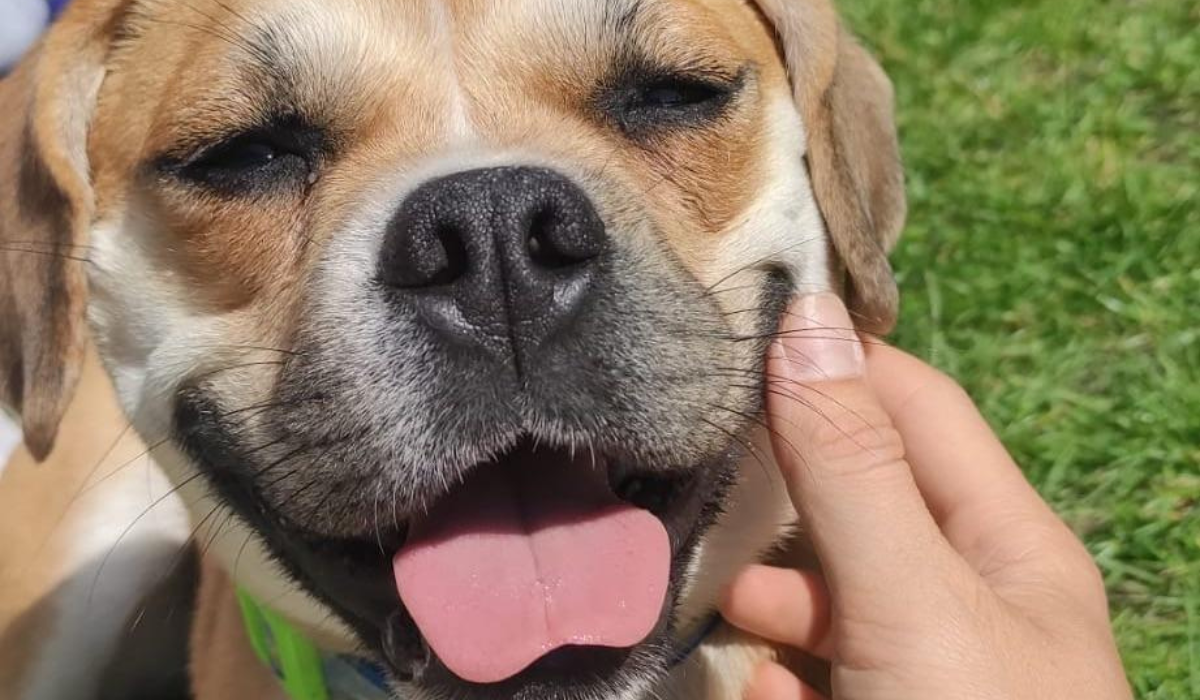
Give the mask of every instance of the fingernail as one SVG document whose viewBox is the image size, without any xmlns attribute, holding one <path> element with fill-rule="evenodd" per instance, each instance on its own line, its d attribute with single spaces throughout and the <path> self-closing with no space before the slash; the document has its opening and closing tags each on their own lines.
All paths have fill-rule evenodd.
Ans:
<svg viewBox="0 0 1200 700">
<path fill-rule="evenodd" d="M 779 342 L 782 346 L 787 375 L 795 381 L 808 382 L 833 381 L 863 377 L 865 370 L 865 360 L 862 345 L 845 306 L 839 297 L 830 292 L 802 297 L 791 305 L 783 318 Z"/>
</svg>

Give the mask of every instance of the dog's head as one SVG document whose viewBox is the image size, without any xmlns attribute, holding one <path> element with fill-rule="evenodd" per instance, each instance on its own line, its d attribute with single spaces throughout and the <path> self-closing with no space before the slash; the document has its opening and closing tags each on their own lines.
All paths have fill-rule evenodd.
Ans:
<svg viewBox="0 0 1200 700">
<path fill-rule="evenodd" d="M 843 290 L 863 330 L 886 331 L 894 321 L 897 295 L 885 255 L 903 223 L 904 203 L 887 80 L 822 0 L 412 0 L 77 0 L 39 48 L 0 88 L 0 97 L 18 116 L 0 126 L 0 397 L 21 414 L 30 449 L 48 454 L 89 335 L 101 352 L 127 413 L 198 516 L 229 523 L 211 547 L 243 586 L 313 628 L 332 610 L 335 628 L 387 662 L 398 679 L 442 697 L 614 697 L 643 690 L 665 671 L 681 631 L 703 617 L 732 571 L 776 543 L 789 519 L 785 498 L 770 482 L 769 453 L 755 449 L 764 390 L 763 357 L 785 303 L 796 291 Z"/>
</svg>

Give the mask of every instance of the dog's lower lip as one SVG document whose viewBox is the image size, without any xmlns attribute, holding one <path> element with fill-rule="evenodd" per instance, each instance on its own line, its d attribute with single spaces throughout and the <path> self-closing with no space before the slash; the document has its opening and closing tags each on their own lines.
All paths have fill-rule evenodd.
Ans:
<svg viewBox="0 0 1200 700">
<path fill-rule="evenodd" d="M 325 554 L 332 558 L 360 568 L 373 567 L 383 558 L 389 558 L 407 542 L 409 526 L 407 521 L 395 522 L 390 521 L 385 525 L 381 523 L 374 531 L 355 536 L 345 537 L 331 537 L 316 533 L 306 533 L 296 529 L 292 530 L 296 537 L 304 542 L 313 551 Z"/>
<path fill-rule="evenodd" d="M 410 616 L 404 609 L 400 608 L 387 618 L 381 633 L 381 644 L 383 653 L 393 671 L 402 682 L 410 682 L 419 679 L 431 662 L 431 651 L 417 630 Z"/>
</svg>

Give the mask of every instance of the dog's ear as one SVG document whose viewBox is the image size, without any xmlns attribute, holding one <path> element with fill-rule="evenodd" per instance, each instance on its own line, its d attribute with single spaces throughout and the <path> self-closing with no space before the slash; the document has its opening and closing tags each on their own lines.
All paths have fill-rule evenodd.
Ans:
<svg viewBox="0 0 1200 700">
<path fill-rule="evenodd" d="M 73 394 L 86 349 L 86 244 L 94 208 L 87 153 L 87 136 L 115 23 L 125 0 L 78 0 L 10 76 L 0 80 L 0 103 L 7 111 L 0 123 L 0 404 L 20 415 L 27 447 L 35 458 L 43 459 L 51 452 L 59 423 Z"/>
<path fill-rule="evenodd" d="M 901 233 L 907 208 L 893 109 L 892 85 L 876 61 L 843 29 L 829 0 L 756 0 L 764 17 L 773 25 L 792 83 L 793 92 L 807 131 L 807 160 L 814 191 L 832 241 L 848 277 L 845 295 L 859 329 L 880 334 L 891 331 L 898 313 L 898 292 L 887 255 Z"/>
</svg>

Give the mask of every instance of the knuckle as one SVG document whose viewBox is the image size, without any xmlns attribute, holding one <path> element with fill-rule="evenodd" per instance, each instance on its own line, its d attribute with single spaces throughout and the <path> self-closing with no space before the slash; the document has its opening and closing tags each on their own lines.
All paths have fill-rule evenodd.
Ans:
<svg viewBox="0 0 1200 700">
<path fill-rule="evenodd" d="M 1060 600 L 1090 616 L 1102 616 L 1107 620 L 1108 610 L 1108 596 L 1103 572 L 1081 543 L 1072 536 L 1065 538 L 1060 530 L 1052 529 L 1041 536 L 1041 541 L 1052 543 L 1038 547 L 1037 554 L 1029 563 L 1029 572 L 1044 584 L 1046 596 Z"/>
<path fill-rule="evenodd" d="M 1051 544 L 1042 548 L 1047 577 L 1081 600 L 1091 602 L 1101 602 L 1107 609 L 1107 592 L 1102 571 L 1082 542 L 1062 522 L 1056 521 L 1042 537 L 1043 541 Z"/>
<path fill-rule="evenodd" d="M 939 405 L 951 405 L 974 404 L 973 400 L 965 389 L 951 376 L 940 370 L 926 367 L 922 374 L 922 379 L 900 403 L 901 409 L 915 403 L 933 402 Z"/>
<path fill-rule="evenodd" d="M 1097 563 L 1084 550 L 1081 554 L 1079 563 L 1074 567 L 1067 581 L 1068 585 L 1078 592 L 1081 600 L 1107 615 L 1108 611 L 1108 595 L 1103 573 Z"/>
<path fill-rule="evenodd" d="M 820 420 L 809 436 L 810 447 L 821 461 L 833 467 L 853 467 L 858 470 L 874 471 L 878 468 L 894 465 L 904 460 L 903 440 L 897 430 L 886 420 L 873 420 L 871 416 L 853 416 L 846 420 Z"/>
<path fill-rule="evenodd" d="M 962 385 L 948 374 L 939 369 L 934 369 L 931 376 L 930 381 L 931 386 L 937 390 L 944 393 L 948 396 L 952 396 L 970 401 L 969 393 L 962 387 Z"/>
</svg>

